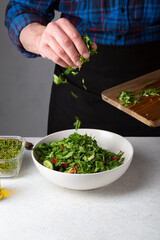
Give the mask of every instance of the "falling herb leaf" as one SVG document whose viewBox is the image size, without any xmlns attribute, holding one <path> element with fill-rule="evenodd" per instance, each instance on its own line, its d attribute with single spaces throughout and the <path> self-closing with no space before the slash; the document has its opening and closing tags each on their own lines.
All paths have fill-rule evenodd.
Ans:
<svg viewBox="0 0 160 240">
<path fill-rule="evenodd" d="M 53 76 L 54 78 L 53 79 L 55 84 L 57 85 L 63 83 L 64 84 L 68 83 L 67 79 L 63 79 L 61 75 L 59 76 L 58 77 L 55 73 Z"/>
<path fill-rule="evenodd" d="M 80 121 L 78 116 L 75 116 L 76 121 L 73 123 L 74 127 L 75 127 L 76 131 L 80 128 L 81 122 L 82 121 Z"/>
<path fill-rule="evenodd" d="M 75 76 L 79 73 L 77 72 L 75 72 L 73 71 L 71 72 L 73 76 Z"/>
<path fill-rule="evenodd" d="M 82 64 L 82 65 L 81 65 L 75 69 L 73 69 L 70 65 L 69 67 L 65 69 L 65 71 L 58 76 L 55 73 L 53 76 L 53 80 L 56 85 L 63 83 L 64 84 L 68 83 L 67 79 L 65 79 L 65 76 L 72 74 L 74 76 L 76 76 L 79 72 L 81 70 L 83 64 L 90 61 L 90 59 L 85 59 L 83 56 L 79 55 L 79 59 Z M 81 36 L 89 52 L 90 56 L 97 53 L 97 51 L 93 49 L 92 50 L 91 44 L 92 46 L 92 42 L 89 38 L 87 34 Z M 77 116 L 76 115 L 76 120 L 73 124 L 76 130 L 80 127 L 81 123 L 81 122 Z M 82 80 L 82 85 L 85 90 L 87 90 L 87 88 L 84 83 L 84 77 Z M 72 90 L 71 93 L 74 98 L 78 98 L 78 97 Z"/>
<path fill-rule="evenodd" d="M 82 80 L 82 85 L 85 90 L 87 90 L 87 88 L 84 83 L 84 77 Z"/>
<path fill-rule="evenodd" d="M 72 96 L 77 99 L 78 97 L 72 90 L 71 92 Z"/>
</svg>

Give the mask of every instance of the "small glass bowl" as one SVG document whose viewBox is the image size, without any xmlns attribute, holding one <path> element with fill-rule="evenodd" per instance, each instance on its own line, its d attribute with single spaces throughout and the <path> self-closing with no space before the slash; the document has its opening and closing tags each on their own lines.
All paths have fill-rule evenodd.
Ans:
<svg viewBox="0 0 160 240">
<path fill-rule="evenodd" d="M 25 139 L 19 136 L 0 136 L 0 139 L 14 139 L 20 141 L 22 143 L 20 151 L 16 157 L 15 158 L 5 159 L 0 159 L 0 178 L 8 178 L 17 177 L 18 175 L 22 164 L 24 152 L 26 141 Z"/>
</svg>

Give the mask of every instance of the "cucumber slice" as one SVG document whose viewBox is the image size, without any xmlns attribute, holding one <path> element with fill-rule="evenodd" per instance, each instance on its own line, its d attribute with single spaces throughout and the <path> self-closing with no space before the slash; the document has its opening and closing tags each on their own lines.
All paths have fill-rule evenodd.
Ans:
<svg viewBox="0 0 160 240">
<path fill-rule="evenodd" d="M 44 160 L 43 162 L 43 166 L 44 166 L 48 168 L 53 170 L 53 164 L 48 160 Z"/>
</svg>

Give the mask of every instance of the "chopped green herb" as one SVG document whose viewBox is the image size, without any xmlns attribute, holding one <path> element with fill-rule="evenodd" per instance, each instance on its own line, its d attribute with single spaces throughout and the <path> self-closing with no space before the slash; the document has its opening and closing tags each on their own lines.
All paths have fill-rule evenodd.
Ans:
<svg viewBox="0 0 160 240">
<path fill-rule="evenodd" d="M 90 39 L 87 34 L 83 34 L 85 35 L 82 35 L 82 38 L 86 45 L 89 51 L 90 55 L 92 55 L 96 53 L 98 52 L 96 51 L 93 49 L 92 50 L 91 44 L 92 46 L 92 41 Z"/>
<path fill-rule="evenodd" d="M 55 73 L 53 76 L 54 78 L 53 79 L 55 84 L 57 85 L 63 83 L 63 84 L 68 83 L 67 79 L 63 79 L 61 75 L 58 77 Z"/>
<path fill-rule="evenodd" d="M 90 136 L 86 135 L 81 135 L 76 132 L 72 134 L 67 138 L 65 138 L 60 141 L 55 141 L 48 144 L 44 143 L 39 145 L 32 150 L 37 154 L 37 159 L 39 163 L 49 168 L 57 171 L 76 174 L 76 173 L 81 174 L 85 174 L 101 172 L 110 170 L 119 166 L 123 164 L 124 160 L 123 156 L 124 152 L 120 151 L 117 154 L 108 150 L 102 148 L 98 146 L 96 140 Z"/>
<path fill-rule="evenodd" d="M 119 93 L 118 99 L 121 101 L 122 105 L 127 106 L 130 104 L 133 104 L 134 105 L 139 102 L 139 99 L 134 97 L 134 95 L 131 91 L 125 90 L 127 91 L 123 91 Z"/>
<path fill-rule="evenodd" d="M 72 96 L 77 99 L 78 97 L 72 90 L 71 92 Z"/>
<path fill-rule="evenodd" d="M 159 96 L 160 94 L 160 90 L 158 89 L 152 88 L 148 88 L 150 89 L 146 89 L 141 92 L 140 93 L 141 96 L 149 97 L 152 96 Z"/>
<path fill-rule="evenodd" d="M 120 92 L 118 97 L 118 101 L 119 100 L 121 101 L 122 105 L 127 106 L 130 104 L 136 105 L 134 104 L 140 103 L 140 102 L 139 98 L 135 98 L 134 96 L 136 95 L 140 95 L 142 97 L 147 97 L 160 96 L 160 86 L 158 89 L 154 88 L 145 89 L 145 90 L 138 92 L 134 93 L 128 90 Z"/>
<path fill-rule="evenodd" d="M 146 80 L 142 83 L 148 83 L 149 81 L 150 80 Z"/>
<path fill-rule="evenodd" d="M 82 84 L 84 84 L 84 78 L 82 78 Z"/>
<path fill-rule="evenodd" d="M 82 80 L 82 85 L 85 90 L 87 90 L 87 88 L 84 83 L 84 77 Z"/>
<path fill-rule="evenodd" d="M 75 72 L 73 71 L 71 72 L 73 76 L 75 76 L 79 73 L 77 72 Z"/>
<path fill-rule="evenodd" d="M 80 129 L 81 122 L 82 121 L 80 121 L 78 116 L 75 116 L 76 121 L 73 123 L 74 126 L 77 131 L 78 129 L 79 127 Z"/>
</svg>

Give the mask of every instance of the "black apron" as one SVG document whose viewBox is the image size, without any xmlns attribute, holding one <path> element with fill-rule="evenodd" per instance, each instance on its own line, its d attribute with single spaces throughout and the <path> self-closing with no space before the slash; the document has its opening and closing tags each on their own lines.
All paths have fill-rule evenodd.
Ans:
<svg viewBox="0 0 160 240">
<path fill-rule="evenodd" d="M 98 54 L 92 56 L 89 62 L 83 65 L 79 74 L 75 76 L 69 75 L 67 76 L 68 84 L 55 85 L 53 82 L 49 109 L 48 128 L 48 134 L 58 131 L 74 128 L 73 124 L 75 121 L 75 116 L 78 116 L 81 121 L 81 128 L 88 128 L 101 129 L 114 132 L 123 136 L 160 136 L 160 127 L 153 128 L 146 125 L 107 103 L 102 100 L 101 93 L 104 90 L 156 70 L 160 68 L 160 42 L 156 42 L 152 43 L 148 43 L 140 45 L 119 47 L 99 45 L 97 49 Z M 60 75 L 65 69 L 57 65 L 55 66 L 55 74 Z M 84 89 L 82 82 L 83 77 L 84 79 L 84 84 L 87 90 Z M 78 98 L 73 97 L 72 92 L 78 96 Z M 156 110 L 160 112 L 160 108 Z"/>
</svg>

